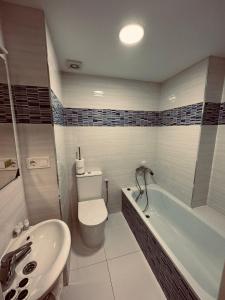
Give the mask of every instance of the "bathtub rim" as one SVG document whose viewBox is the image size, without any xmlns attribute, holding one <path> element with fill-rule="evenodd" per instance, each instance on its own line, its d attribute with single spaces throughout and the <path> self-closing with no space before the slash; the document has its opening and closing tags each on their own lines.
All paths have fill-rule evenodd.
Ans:
<svg viewBox="0 0 225 300">
<path fill-rule="evenodd" d="M 156 184 L 149 184 L 148 187 L 149 188 L 151 189 L 160 191 L 167 195 L 170 198 L 180 206 L 193 215 L 208 226 L 213 230 L 217 232 L 224 240 L 225 238 L 225 216 L 224 216 L 218 212 L 216 212 L 216 213 L 221 215 L 224 220 L 224 224 L 222 225 L 222 229 L 215 224 L 215 223 L 204 217 L 204 212 L 200 214 L 198 211 L 199 207 L 190 207 L 186 204 L 180 200 L 172 194 Z M 131 190 L 132 191 L 127 191 L 132 198 L 132 192 L 137 191 L 138 191 L 138 188 L 135 186 L 130 186 L 128 187 L 122 188 L 122 190 L 125 194 L 127 188 L 130 188 Z M 211 210 L 215 212 L 215 210 L 214 209 L 209 207 L 206 205 L 200 207 L 207 207 Z M 142 186 L 140 186 L 144 189 L 146 187 Z M 136 204 L 135 200 L 134 203 Z"/>
<path fill-rule="evenodd" d="M 177 257 L 173 253 L 173 251 L 169 248 L 149 221 L 150 219 L 145 218 L 144 214 L 135 201 L 132 196 L 133 192 L 138 190 L 136 186 L 131 186 L 123 188 L 122 187 L 122 191 L 142 219 L 145 224 L 149 229 L 160 244 L 163 249 L 174 264 L 177 269 L 187 282 L 199 298 L 203 300 L 217 300 L 206 292 L 192 276 L 183 265 Z M 197 218 L 208 226 L 210 226 L 212 230 L 216 231 L 223 239 L 225 239 L 225 235 L 218 231 L 213 225 L 208 223 L 202 216 L 199 216 L 197 212 L 192 208 L 183 203 L 174 196 L 156 184 L 151 184 L 147 186 L 151 189 L 157 190 L 165 194 L 179 205 L 192 214 Z M 130 189 L 129 191 L 126 189 Z"/>
</svg>

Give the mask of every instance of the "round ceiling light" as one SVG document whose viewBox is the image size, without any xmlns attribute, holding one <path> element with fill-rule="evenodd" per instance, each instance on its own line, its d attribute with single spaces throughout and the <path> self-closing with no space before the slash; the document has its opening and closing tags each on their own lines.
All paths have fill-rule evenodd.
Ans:
<svg viewBox="0 0 225 300">
<path fill-rule="evenodd" d="M 120 30 L 119 37 L 122 43 L 126 44 L 127 45 L 132 45 L 137 43 L 142 39 L 144 35 L 144 31 L 143 27 L 137 24 L 131 24 L 124 27 Z"/>
</svg>

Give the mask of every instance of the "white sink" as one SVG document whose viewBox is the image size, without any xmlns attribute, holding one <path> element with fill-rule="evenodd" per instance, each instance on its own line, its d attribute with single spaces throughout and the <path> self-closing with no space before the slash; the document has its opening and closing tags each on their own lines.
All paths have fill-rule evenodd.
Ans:
<svg viewBox="0 0 225 300">
<path fill-rule="evenodd" d="M 54 284 L 64 268 L 68 257 L 71 245 L 71 238 L 68 226 L 62 221 L 53 219 L 53 220 L 44 221 L 32 227 L 28 230 L 23 232 L 19 237 L 12 239 L 4 254 L 14 250 L 29 242 L 32 242 L 31 248 L 31 252 L 17 265 L 15 278 L 10 288 L 4 292 L 5 296 L 9 290 L 14 289 L 18 292 L 12 299 L 16 299 L 19 292 L 24 289 L 28 289 L 28 294 L 25 299 L 28 300 L 37 300 L 47 293 Z M 23 271 L 25 266 L 30 262 L 37 262 L 36 268 L 31 273 L 24 275 Z M 22 288 L 18 288 L 19 283 L 23 278 L 28 278 L 28 282 L 26 286 Z M 35 267 L 35 263 L 30 265 Z"/>
</svg>

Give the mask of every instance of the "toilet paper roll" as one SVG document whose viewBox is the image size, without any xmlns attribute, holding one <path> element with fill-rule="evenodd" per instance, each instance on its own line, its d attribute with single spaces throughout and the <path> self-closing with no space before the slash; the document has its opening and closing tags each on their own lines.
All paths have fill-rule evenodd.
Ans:
<svg viewBox="0 0 225 300">
<path fill-rule="evenodd" d="M 80 159 L 76 159 L 75 164 L 76 162 L 76 174 L 81 175 L 85 173 L 85 169 L 84 160 L 82 157 L 82 159 L 78 160 Z"/>
</svg>

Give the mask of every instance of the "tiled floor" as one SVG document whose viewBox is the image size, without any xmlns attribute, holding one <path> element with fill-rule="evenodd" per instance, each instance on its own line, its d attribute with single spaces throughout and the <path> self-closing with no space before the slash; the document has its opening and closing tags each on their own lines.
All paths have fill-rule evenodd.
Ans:
<svg viewBox="0 0 225 300">
<path fill-rule="evenodd" d="M 86 248 L 83 244 L 80 238 L 76 236 L 76 241 L 73 241 L 72 246 L 70 273 L 70 286 L 63 288 L 62 300 L 142 300 L 164 300 L 165 297 L 162 291 L 136 241 L 126 221 L 121 213 L 110 214 L 106 227 L 106 237 L 104 245 L 97 251 Z"/>
</svg>

